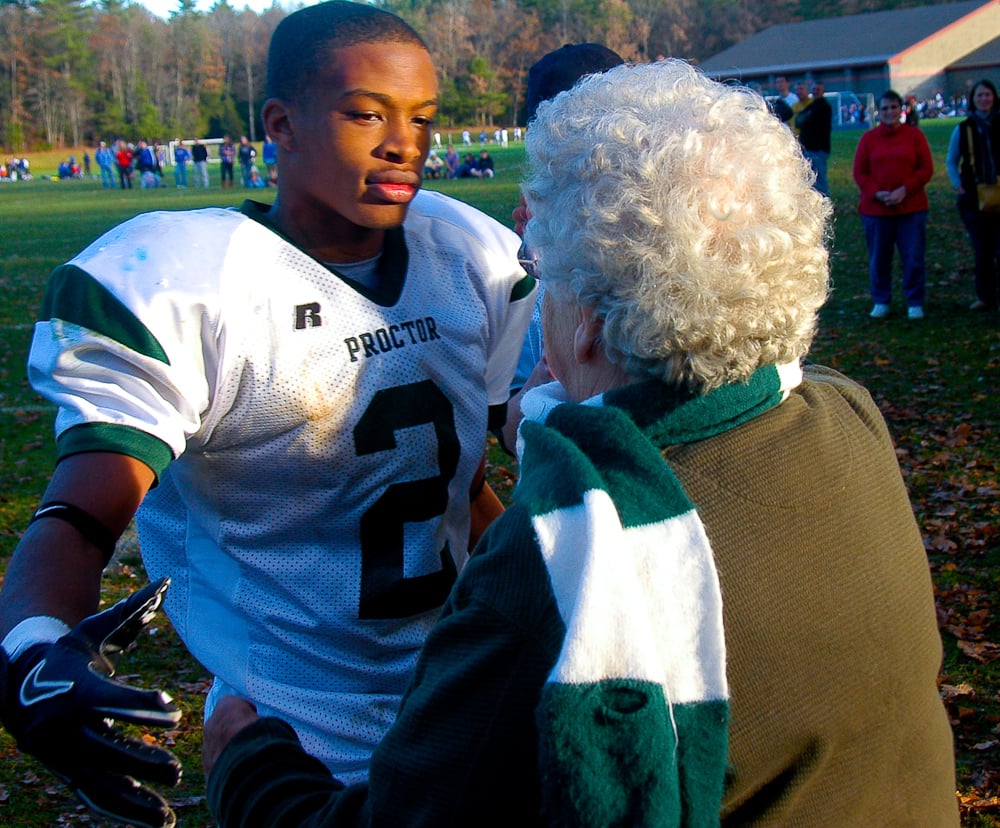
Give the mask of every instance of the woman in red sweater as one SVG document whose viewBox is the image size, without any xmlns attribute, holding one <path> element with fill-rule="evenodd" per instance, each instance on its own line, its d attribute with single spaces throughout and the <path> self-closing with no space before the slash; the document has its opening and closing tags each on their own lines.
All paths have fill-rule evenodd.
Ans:
<svg viewBox="0 0 1000 828">
<path fill-rule="evenodd" d="M 903 291 L 910 319 L 922 319 L 924 315 L 926 225 L 928 204 L 925 188 L 933 173 L 933 162 L 927 140 L 921 130 L 901 123 L 902 97 L 891 89 L 881 96 L 879 108 L 880 125 L 862 136 L 854 158 L 853 175 L 861 193 L 859 206 L 868 249 L 871 290 L 874 305 L 870 315 L 874 318 L 885 318 L 890 312 L 893 249 L 898 247 L 903 267 Z"/>
</svg>

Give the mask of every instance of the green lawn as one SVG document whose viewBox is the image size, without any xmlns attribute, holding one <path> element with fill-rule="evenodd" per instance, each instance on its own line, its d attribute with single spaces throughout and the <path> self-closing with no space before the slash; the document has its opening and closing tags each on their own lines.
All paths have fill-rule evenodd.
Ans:
<svg viewBox="0 0 1000 828">
<path fill-rule="evenodd" d="M 989 800 L 1000 793 L 1000 661 L 996 661 L 1000 632 L 991 611 L 1000 590 L 1000 481 L 997 473 L 1000 454 L 1000 319 L 968 312 L 973 297 L 971 256 L 944 171 L 943 157 L 953 122 L 923 122 L 939 168 L 931 187 L 926 320 L 912 324 L 897 314 L 885 321 L 870 320 L 865 251 L 849 167 L 860 131 L 835 132 L 830 177 L 837 212 L 831 247 L 834 292 L 824 311 L 812 359 L 840 369 L 868 386 L 883 411 L 897 442 L 897 452 L 925 538 L 936 587 L 945 648 L 942 686 L 955 726 L 960 784 L 968 825 L 1000 826 L 1000 805 Z M 246 196 L 242 189 L 104 191 L 96 181 L 42 181 L 59 160 L 32 156 L 35 182 L 0 185 L 0 296 L 0 570 L 10 555 L 50 473 L 53 458 L 52 411 L 28 386 L 24 369 L 32 322 L 50 269 L 72 256 L 106 229 L 140 211 L 237 204 Z M 167 687 L 186 711 L 182 726 L 164 737 L 185 763 L 185 782 L 172 794 L 182 827 L 212 824 L 201 800 L 200 717 L 207 676 L 186 654 L 165 621 L 123 665 L 123 671 L 145 684 Z M 0 823 L 27 827 L 66 824 L 99 825 L 35 762 L 19 755 L 6 735 L 0 735 Z M 499 176 L 489 181 L 433 182 L 433 186 L 474 204 L 510 226 L 523 152 L 514 147 L 493 151 Z M 108 602 L 145 581 L 135 543 L 124 545 L 106 580 Z M 508 496 L 516 470 L 504 456 L 494 451 L 491 480 L 503 497 Z M 274 193 L 265 189 L 254 196 L 266 200 Z"/>
</svg>

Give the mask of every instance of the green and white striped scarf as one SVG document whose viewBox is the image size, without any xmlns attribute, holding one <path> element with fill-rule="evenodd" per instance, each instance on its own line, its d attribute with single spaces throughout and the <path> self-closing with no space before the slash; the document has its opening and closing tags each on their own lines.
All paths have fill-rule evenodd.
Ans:
<svg viewBox="0 0 1000 828">
<path fill-rule="evenodd" d="M 548 679 L 537 712 L 546 824 L 572 826 L 696 826 L 717 824 L 727 757 L 728 697 L 721 595 L 710 543 L 696 511 L 657 446 L 697 441 L 733 428 L 779 403 L 802 378 L 797 364 L 760 368 L 748 383 L 724 387 L 705 396 L 681 395 L 656 381 L 640 382 L 578 404 L 567 403 L 557 382 L 526 394 L 518 443 L 522 472 L 515 499 L 528 509 L 566 631 L 561 653 Z"/>
</svg>

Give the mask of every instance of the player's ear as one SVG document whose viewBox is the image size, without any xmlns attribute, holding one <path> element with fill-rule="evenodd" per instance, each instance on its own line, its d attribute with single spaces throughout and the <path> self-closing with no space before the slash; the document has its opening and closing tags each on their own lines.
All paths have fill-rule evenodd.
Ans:
<svg viewBox="0 0 1000 828">
<path fill-rule="evenodd" d="M 291 152 L 295 150 L 294 122 L 288 106 L 284 101 L 278 98 L 270 98 L 265 101 L 262 110 L 262 117 L 265 133 L 271 136 L 272 140 L 281 148 L 286 151 Z"/>
</svg>

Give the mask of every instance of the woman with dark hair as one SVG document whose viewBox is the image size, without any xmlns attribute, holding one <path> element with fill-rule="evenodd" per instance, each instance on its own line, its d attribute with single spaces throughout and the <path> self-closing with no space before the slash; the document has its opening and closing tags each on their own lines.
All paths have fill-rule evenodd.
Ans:
<svg viewBox="0 0 1000 828">
<path fill-rule="evenodd" d="M 990 80 L 982 79 L 975 84 L 971 93 L 972 113 L 953 130 L 946 158 L 948 176 L 957 192 L 957 208 L 968 233 L 974 255 L 976 299 L 969 308 L 975 311 L 996 311 L 1000 302 L 1000 280 L 997 275 L 1000 262 L 1000 213 L 980 210 L 977 194 L 977 183 L 996 184 L 997 180 L 999 142 L 996 138 L 997 120 L 994 116 L 1000 103 L 996 87 Z"/>
<path fill-rule="evenodd" d="M 899 250 L 903 267 L 903 290 L 909 319 L 923 319 L 924 313 L 926 225 L 928 201 L 925 189 L 933 174 L 933 162 L 926 137 L 920 129 L 902 128 L 903 98 L 893 90 L 887 90 L 880 98 L 879 109 L 880 125 L 862 135 L 855 155 L 853 173 L 861 194 L 859 206 L 869 255 L 869 268 L 873 308 L 870 314 L 872 318 L 884 318 L 890 313 L 892 261 L 894 248 Z"/>
</svg>

